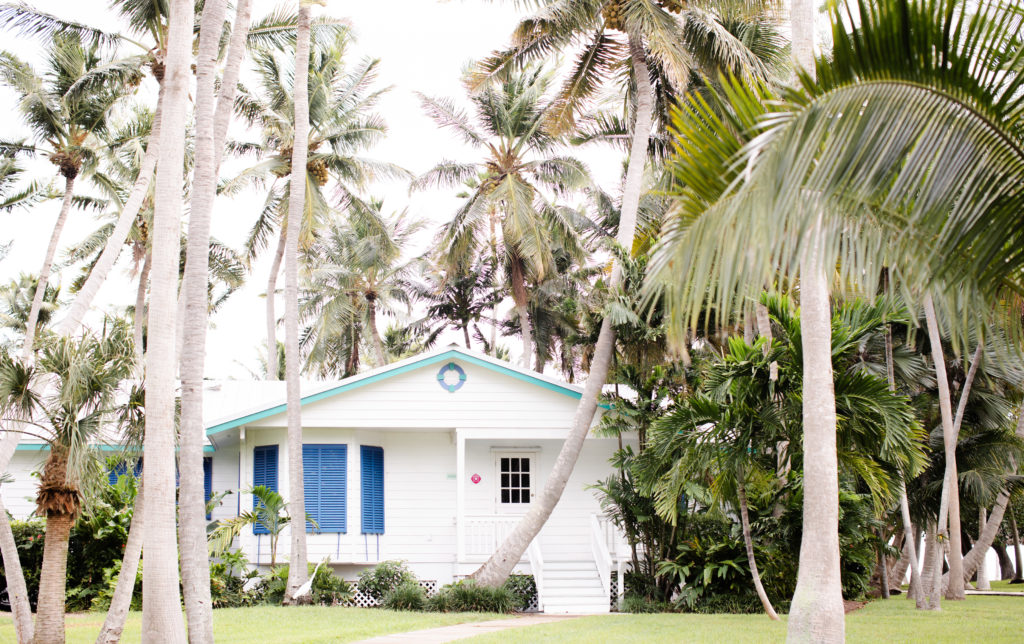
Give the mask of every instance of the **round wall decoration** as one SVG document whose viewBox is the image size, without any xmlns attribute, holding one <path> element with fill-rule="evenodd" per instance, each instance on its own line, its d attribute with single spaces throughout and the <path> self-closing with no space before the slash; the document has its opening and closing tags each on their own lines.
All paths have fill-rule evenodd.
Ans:
<svg viewBox="0 0 1024 644">
<path fill-rule="evenodd" d="M 474 484 L 478 484 L 480 483 L 482 479 L 480 475 L 478 474 L 473 474 L 470 478 L 470 479 Z"/>
<path fill-rule="evenodd" d="M 441 368 L 437 375 L 437 379 L 441 387 L 445 389 L 450 393 L 457 391 L 465 382 L 467 377 L 463 369 L 452 361 Z"/>
</svg>

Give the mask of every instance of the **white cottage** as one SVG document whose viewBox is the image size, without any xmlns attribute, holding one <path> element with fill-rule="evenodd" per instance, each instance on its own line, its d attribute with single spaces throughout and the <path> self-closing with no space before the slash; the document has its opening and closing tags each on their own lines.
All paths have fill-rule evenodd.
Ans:
<svg viewBox="0 0 1024 644">
<path fill-rule="evenodd" d="M 353 578 L 363 569 L 388 559 L 404 559 L 420 579 L 444 584 L 472 573 L 494 550 L 542 488 L 571 425 L 582 388 L 452 345 L 337 382 L 305 384 L 302 411 L 306 509 L 319 522 L 320 533 L 308 535 L 309 561 L 327 560 L 342 577 Z M 612 473 L 609 463 L 618 441 L 590 435 L 559 505 L 517 569 L 535 575 L 542 608 L 548 612 L 607 612 L 617 590 L 611 583 L 612 571 L 620 570 L 626 559 L 622 541 L 602 515 L 590 485 Z M 252 506 L 252 497 L 237 492 L 262 483 L 287 495 L 288 468 L 284 382 L 225 381 L 207 384 L 207 491 L 234 491 L 212 515 L 224 519 Z M 31 513 L 36 481 L 28 475 L 44 458 L 39 445 L 21 444 L 10 469 L 15 480 L 2 486 L 5 505 L 18 517 Z M 241 535 L 241 546 L 253 564 L 264 565 L 270 560 L 267 535 L 251 530 Z M 279 549 L 286 555 L 288 538 L 283 534 Z"/>
</svg>

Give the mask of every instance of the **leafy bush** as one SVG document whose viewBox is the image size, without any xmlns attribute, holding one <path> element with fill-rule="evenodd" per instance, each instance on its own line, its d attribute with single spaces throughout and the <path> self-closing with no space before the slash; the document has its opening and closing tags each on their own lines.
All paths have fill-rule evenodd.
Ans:
<svg viewBox="0 0 1024 644">
<path fill-rule="evenodd" d="M 533 575 L 526 575 L 514 574 L 509 576 L 503 586 L 512 594 L 515 601 L 515 610 L 522 611 L 528 609 L 537 597 L 537 589 Z"/>
<path fill-rule="evenodd" d="M 509 613 L 514 611 L 517 605 L 517 599 L 507 587 L 498 587 L 478 586 L 473 580 L 465 580 L 445 586 L 428 601 L 428 609 L 437 612 L 482 612 Z"/>
<path fill-rule="evenodd" d="M 111 566 L 103 571 L 103 584 L 91 599 L 90 609 L 96 611 L 108 611 L 120 576 L 122 561 L 118 560 Z M 140 561 L 137 571 L 134 589 L 130 606 L 130 610 L 142 610 L 142 574 L 143 562 Z"/>
<path fill-rule="evenodd" d="M 420 611 L 424 609 L 427 604 L 427 597 L 425 589 L 415 582 L 404 582 L 384 595 L 381 604 L 383 608 L 394 610 L 401 610 Z"/>
<path fill-rule="evenodd" d="M 623 598 L 620 610 L 625 613 L 643 614 L 654 613 L 669 612 L 673 609 L 670 604 L 649 599 L 645 596 L 633 593 L 628 593 Z"/>
<path fill-rule="evenodd" d="M 313 564 L 308 564 L 308 574 L 314 575 L 310 590 L 312 603 L 320 605 L 337 605 L 346 603 L 352 599 L 354 595 L 350 584 L 333 573 L 328 565 L 321 565 L 318 570 Z M 263 582 L 253 591 L 268 604 L 281 604 L 284 598 L 290 566 L 286 564 L 277 567 L 262 578 Z"/>
<path fill-rule="evenodd" d="M 328 565 L 321 565 L 318 569 L 310 563 L 310 574 L 314 575 L 311 590 L 311 596 L 313 604 L 331 606 L 341 605 L 351 601 L 355 597 L 350 583 L 336 575 Z"/>
<path fill-rule="evenodd" d="M 258 571 L 248 569 L 248 560 L 240 550 L 231 550 L 221 554 L 220 561 L 211 563 L 210 568 L 211 600 L 214 608 L 251 606 L 259 603 L 262 598 L 260 592 L 255 589 L 246 591 L 245 587 L 250 581 L 258 576 Z"/>
<path fill-rule="evenodd" d="M 357 584 L 358 589 L 370 597 L 378 601 L 382 601 L 385 595 L 402 585 L 409 582 L 416 583 L 418 578 L 400 561 L 384 561 L 370 569 L 364 571 L 360 574 Z"/>
</svg>

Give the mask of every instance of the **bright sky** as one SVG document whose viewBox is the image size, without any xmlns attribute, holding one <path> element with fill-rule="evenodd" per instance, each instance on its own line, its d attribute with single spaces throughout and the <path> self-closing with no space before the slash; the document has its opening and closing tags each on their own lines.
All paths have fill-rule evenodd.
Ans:
<svg viewBox="0 0 1024 644">
<path fill-rule="evenodd" d="M 422 112 L 414 92 L 463 100 L 460 72 L 467 62 L 506 44 L 518 14 L 509 4 L 479 1 L 393 0 L 373 2 L 345 2 L 329 0 L 325 8 L 315 8 L 315 15 L 332 15 L 350 19 L 357 38 L 354 54 L 381 58 L 380 85 L 393 87 L 377 108 L 391 128 L 388 138 L 369 153 L 371 157 L 396 163 L 418 175 L 444 157 L 468 161 L 475 159 L 452 135 L 438 129 Z M 248 283 L 214 317 L 208 343 L 207 373 L 210 378 L 248 377 L 244 365 L 255 369 L 257 348 L 265 342 L 263 297 L 270 260 L 257 263 Z M 0 281 L 6 281 L 21 272 L 37 272 L 60 203 L 51 201 L 29 212 L 21 211 L 7 216 L 7 225 L 0 229 L 0 242 L 15 241 L 10 253 L 0 264 Z M 214 215 L 214 236 L 236 248 L 240 246 L 260 207 L 263 195 L 252 192 L 231 199 L 219 198 Z M 405 185 L 378 185 L 372 193 L 386 198 L 385 209 L 392 212 L 408 207 L 412 215 L 443 223 L 454 211 L 458 201 L 440 191 L 409 197 Z M 45 11 L 112 31 L 122 28 L 105 0 L 36 0 L 31 4 Z M 126 252 L 99 297 L 97 307 L 114 310 L 134 302 L 135 284 L 130 280 L 128 256 Z M 588 163 L 605 189 L 617 194 L 618 156 L 604 150 L 586 149 L 571 152 Z M 0 122 L 0 137 L 26 136 L 26 131 L 15 115 L 16 105 L 11 91 L 0 87 L 0 113 L 10 115 Z M 74 212 L 62 238 L 62 246 L 76 242 L 97 226 L 94 213 Z M 40 44 L 4 34 L 2 46 L 35 63 L 39 60 Z M 57 176 L 54 167 L 44 160 L 30 166 L 36 177 Z M 262 16 L 280 3 L 270 0 L 255 0 L 254 18 Z M 75 277 L 68 269 L 63 276 L 65 284 Z M 284 305 L 278 300 L 279 316 Z"/>
</svg>

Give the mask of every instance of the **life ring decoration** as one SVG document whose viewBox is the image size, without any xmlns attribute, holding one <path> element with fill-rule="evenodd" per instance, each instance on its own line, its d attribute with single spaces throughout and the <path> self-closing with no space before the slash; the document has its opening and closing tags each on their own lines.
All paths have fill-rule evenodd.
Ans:
<svg viewBox="0 0 1024 644">
<path fill-rule="evenodd" d="M 462 387 L 467 378 L 465 371 L 458 365 L 453 362 L 449 362 L 440 369 L 437 375 L 437 379 L 441 387 L 448 391 L 449 393 L 453 393 Z M 457 375 L 457 380 L 450 376 L 451 372 Z"/>
</svg>

